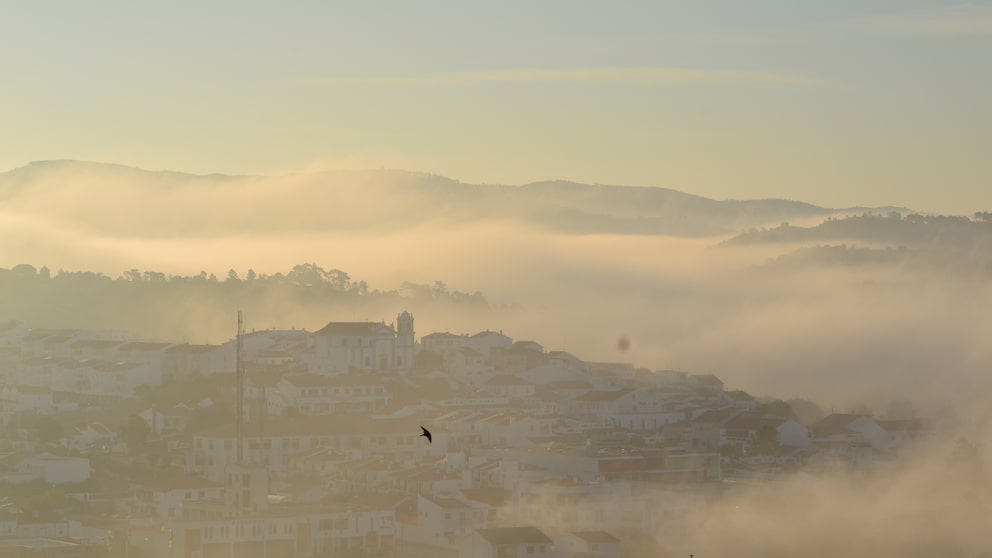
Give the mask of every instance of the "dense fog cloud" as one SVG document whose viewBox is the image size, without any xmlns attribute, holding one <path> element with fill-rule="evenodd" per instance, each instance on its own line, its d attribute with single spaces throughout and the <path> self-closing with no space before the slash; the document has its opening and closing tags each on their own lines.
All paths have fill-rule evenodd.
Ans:
<svg viewBox="0 0 992 558">
<path fill-rule="evenodd" d="M 571 232 L 478 207 L 472 212 L 440 196 L 429 200 L 357 173 L 348 189 L 336 184 L 320 190 L 306 177 L 275 179 L 176 178 L 66 173 L 5 192 L 0 208 L 0 268 L 28 263 L 57 277 L 59 270 L 98 272 L 113 278 L 131 269 L 174 275 L 216 275 L 217 281 L 192 282 L 162 298 L 136 306 L 108 300 L 99 314 L 84 306 L 49 307 L 48 299 L 7 301 L 6 311 L 37 326 L 129 329 L 139 336 L 213 343 L 233 337 L 235 311 L 245 308 L 251 328 L 319 328 L 330 321 L 391 319 L 405 307 L 416 315 L 418 337 L 439 330 L 465 334 L 491 328 L 590 360 L 631 362 L 640 367 L 716 374 L 731 388 L 774 397 L 812 399 L 828 411 L 870 410 L 884 416 L 895 399 L 930 417 L 941 417 L 944 440 L 900 469 L 876 476 L 796 476 L 760 489 L 735 488 L 711 504 L 693 536 L 668 550 L 707 556 L 969 556 L 992 543 L 987 536 L 988 498 L 989 387 L 992 290 L 987 273 L 915 266 L 885 258 L 847 265 L 807 259 L 796 265 L 778 265 L 802 243 L 720 245 L 729 235 L 688 238 L 651 234 Z M 273 276 L 303 262 L 347 272 L 353 281 L 366 281 L 370 292 L 395 292 L 398 296 L 299 297 L 271 290 L 222 288 L 230 269 L 242 281 L 248 272 Z M 402 294 L 409 284 L 436 285 L 484 296 L 484 306 L 458 306 Z M 958 452 L 961 436 L 977 447 L 974 459 Z"/>
</svg>

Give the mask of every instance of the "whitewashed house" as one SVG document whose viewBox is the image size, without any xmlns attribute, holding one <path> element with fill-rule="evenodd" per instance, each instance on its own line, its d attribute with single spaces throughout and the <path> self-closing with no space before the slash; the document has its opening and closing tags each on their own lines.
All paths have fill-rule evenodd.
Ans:
<svg viewBox="0 0 992 558">
<path fill-rule="evenodd" d="M 852 442 L 859 441 L 867 442 L 875 449 L 888 449 L 892 443 L 892 435 L 884 428 L 870 415 L 848 414 L 833 413 L 813 425 L 812 430 L 813 438 L 815 443 L 846 441 Z"/>
<path fill-rule="evenodd" d="M 152 407 L 142 411 L 139 415 L 149 427 L 149 431 L 154 434 L 159 434 L 171 432 L 182 432 L 186 429 L 187 421 L 193 409 L 183 403 L 179 403 L 171 407 Z"/>
<path fill-rule="evenodd" d="M 553 542 L 546 534 L 536 527 L 532 526 L 524 527 L 496 527 L 477 529 L 465 539 L 461 546 L 459 558 L 553 558 Z"/>
<path fill-rule="evenodd" d="M 106 444 L 107 445 L 112 444 L 118 435 L 100 422 L 92 422 L 83 427 L 73 427 L 75 431 L 73 435 L 61 440 L 62 446 L 78 450 L 84 450 Z"/>
<path fill-rule="evenodd" d="M 578 556 L 590 558 L 620 558 L 620 539 L 605 531 L 597 530 L 591 531 L 578 531 L 564 532 L 554 537 L 555 548 L 554 557 L 559 558 L 572 558 Z"/>
<path fill-rule="evenodd" d="M 314 351 L 311 371 L 321 373 L 365 371 L 407 370 L 413 367 L 415 344 L 414 319 L 412 315 L 405 311 L 397 317 L 396 326 L 382 322 L 331 322 L 315 333 Z"/>
<path fill-rule="evenodd" d="M 17 385 L 7 384 L 0 387 L 0 398 L 5 404 L 11 414 L 30 413 L 49 415 L 57 413 L 59 409 L 55 402 L 51 388 L 46 386 Z"/>
<path fill-rule="evenodd" d="M 496 374 L 483 384 L 481 388 L 485 391 L 493 395 L 513 399 L 526 398 L 535 392 L 536 386 L 531 382 L 518 376 L 507 374 Z"/>
<path fill-rule="evenodd" d="M 13 466 L 14 473 L 0 476 L 0 479 L 15 484 L 19 484 L 40 479 L 49 484 L 63 484 L 84 482 L 90 478 L 92 472 L 89 459 L 80 457 L 60 456 L 45 452 L 28 457 L 11 456 L 18 459 L 18 463 L 6 463 L 8 467 Z"/>
<path fill-rule="evenodd" d="M 224 496 L 224 485 L 219 482 L 214 482 L 195 475 L 187 475 L 179 478 L 163 479 L 135 488 L 136 504 L 136 513 L 140 516 L 162 518 L 182 518 L 184 506 L 197 501 L 221 501 Z"/>
</svg>

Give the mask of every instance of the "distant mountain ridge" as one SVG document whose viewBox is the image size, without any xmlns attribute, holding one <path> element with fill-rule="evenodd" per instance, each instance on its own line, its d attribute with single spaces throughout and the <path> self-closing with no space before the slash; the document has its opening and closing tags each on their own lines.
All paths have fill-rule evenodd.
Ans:
<svg viewBox="0 0 992 558">
<path fill-rule="evenodd" d="M 489 184 L 467 184 L 439 175 L 392 170 L 327 171 L 279 176 L 201 175 L 172 171 L 152 171 L 121 165 L 79 161 L 59 160 L 35 162 L 0 174 L 0 208 L 8 204 L 41 215 L 50 210 L 39 202 L 52 197 L 78 202 L 75 213 L 70 206 L 57 208 L 60 221 L 103 232 L 158 236 L 172 234 L 212 234 L 234 230 L 250 215 L 253 232 L 398 229 L 430 222 L 470 222 L 487 219 L 508 220 L 553 231 L 574 234 L 637 234 L 694 237 L 729 235 L 744 229 L 796 219 L 825 216 L 871 208 L 827 208 L 785 199 L 715 200 L 667 188 L 586 184 L 560 180 L 534 182 L 520 186 Z M 900 208 L 873 208 L 879 212 Z"/>
<path fill-rule="evenodd" d="M 783 224 L 775 228 L 748 231 L 725 241 L 723 245 L 779 244 L 846 241 L 892 246 L 936 246 L 944 249 L 971 250 L 978 248 L 985 250 L 992 246 L 992 214 L 977 211 L 974 219 L 962 216 L 929 215 L 911 214 L 904 216 L 895 211 L 883 215 L 867 213 L 839 219 L 829 218 L 815 227 L 800 227 Z"/>
</svg>

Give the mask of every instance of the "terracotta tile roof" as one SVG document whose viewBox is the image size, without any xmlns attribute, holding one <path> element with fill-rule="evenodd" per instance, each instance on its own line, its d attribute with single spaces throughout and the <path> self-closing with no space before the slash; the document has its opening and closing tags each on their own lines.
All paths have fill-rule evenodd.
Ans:
<svg viewBox="0 0 992 558">
<path fill-rule="evenodd" d="M 331 415 L 317 419 L 306 417 L 282 418 L 266 421 L 264 426 L 249 422 L 245 427 L 244 436 L 257 438 L 264 434 L 266 438 L 296 436 L 387 435 L 399 435 L 408 433 L 412 436 L 419 435 L 420 429 L 415 419 L 401 418 L 372 418 L 368 416 L 342 415 Z M 196 435 L 199 438 L 235 438 L 235 424 L 228 424 L 209 429 Z"/>
<path fill-rule="evenodd" d="M 160 479 L 144 485 L 145 490 L 152 492 L 168 492 L 176 490 L 191 490 L 206 489 L 223 488 L 223 483 L 210 481 L 202 477 L 194 475 L 185 475 L 183 476 L 174 478 Z"/>
<path fill-rule="evenodd" d="M 77 349 L 84 349 L 88 348 L 95 349 L 105 349 L 114 347 L 123 344 L 125 341 L 117 340 L 91 339 L 84 339 L 71 343 L 70 346 Z"/>
<path fill-rule="evenodd" d="M 551 544 L 551 539 L 536 527 L 530 526 L 524 527 L 503 527 L 476 529 L 476 532 L 493 545 L 539 544 Z"/>
<path fill-rule="evenodd" d="M 620 390 L 595 390 L 587 392 L 575 399 L 575 401 L 588 402 L 605 402 L 614 401 L 631 393 L 635 390 L 631 389 L 622 389 Z"/>
<path fill-rule="evenodd" d="M 392 327 L 388 326 L 382 322 L 330 322 L 323 328 L 314 333 L 315 335 L 328 336 L 395 336 L 395 332 Z"/>
<path fill-rule="evenodd" d="M 604 531 L 578 531 L 570 533 L 573 535 L 582 539 L 591 544 L 615 543 L 619 543 L 620 539 Z"/>
<path fill-rule="evenodd" d="M 488 381 L 487 380 L 486 385 L 527 385 L 532 383 L 520 377 L 508 374 L 497 374 Z"/>
<path fill-rule="evenodd" d="M 125 351 L 150 352 L 167 348 L 173 346 L 175 343 L 161 342 L 138 341 L 136 342 L 129 342 L 117 348 L 118 350 Z"/>
<path fill-rule="evenodd" d="M 856 420 L 870 415 L 834 413 L 822 419 L 812 426 L 812 430 L 819 436 L 834 434 L 848 434 L 854 432 L 848 429 L 848 426 Z"/>
<path fill-rule="evenodd" d="M 447 332 L 436 332 L 421 337 L 421 340 L 428 339 L 440 339 L 461 338 L 461 336 Z"/>
<path fill-rule="evenodd" d="M 437 497 L 421 494 L 421 497 L 444 509 L 464 509 L 472 507 L 461 501 L 454 498 L 441 497 Z"/>
<path fill-rule="evenodd" d="M 478 488 L 474 489 L 465 489 L 461 491 L 465 498 L 474 502 L 486 504 L 492 507 L 501 507 L 509 503 L 512 496 L 511 491 L 495 488 Z"/>
<path fill-rule="evenodd" d="M 208 353 L 221 348 L 221 345 L 195 344 L 190 344 L 178 344 L 171 347 L 165 351 L 169 354 L 177 354 L 181 353 L 196 354 Z"/>
<path fill-rule="evenodd" d="M 699 424 L 714 424 L 719 425 L 723 424 L 738 414 L 742 412 L 740 409 L 732 408 L 725 408 L 727 409 L 711 410 L 707 411 L 692 421 Z"/>
</svg>

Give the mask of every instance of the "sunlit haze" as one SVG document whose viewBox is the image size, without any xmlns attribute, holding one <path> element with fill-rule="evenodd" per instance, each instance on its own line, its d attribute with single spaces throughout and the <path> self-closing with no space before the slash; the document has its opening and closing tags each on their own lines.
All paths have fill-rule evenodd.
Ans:
<svg viewBox="0 0 992 558">
<path fill-rule="evenodd" d="M 548 179 L 669 187 L 718 199 L 782 197 L 830 206 L 894 204 L 922 211 L 964 212 L 985 201 L 992 168 L 986 147 L 992 143 L 992 74 L 986 70 L 992 39 L 992 4 L 916 0 L 789 2 L 752 2 L 497 2 L 464 4 L 457 2 L 219 2 L 119 3 L 19 2 L 6 5 L 0 27 L 4 86 L 0 92 L 0 169 L 44 159 L 82 159 L 199 173 L 278 174 L 309 168 L 394 168 L 437 173 L 465 181 L 516 184 Z"/>
<path fill-rule="evenodd" d="M 897 0 L 354 2 L 38 2 L 5 2 L 0 13 L 0 469 L 0 556 L 82 558 L 991 558 L 992 541 L 992 156 L 992 3 Z"/>
</svg>

